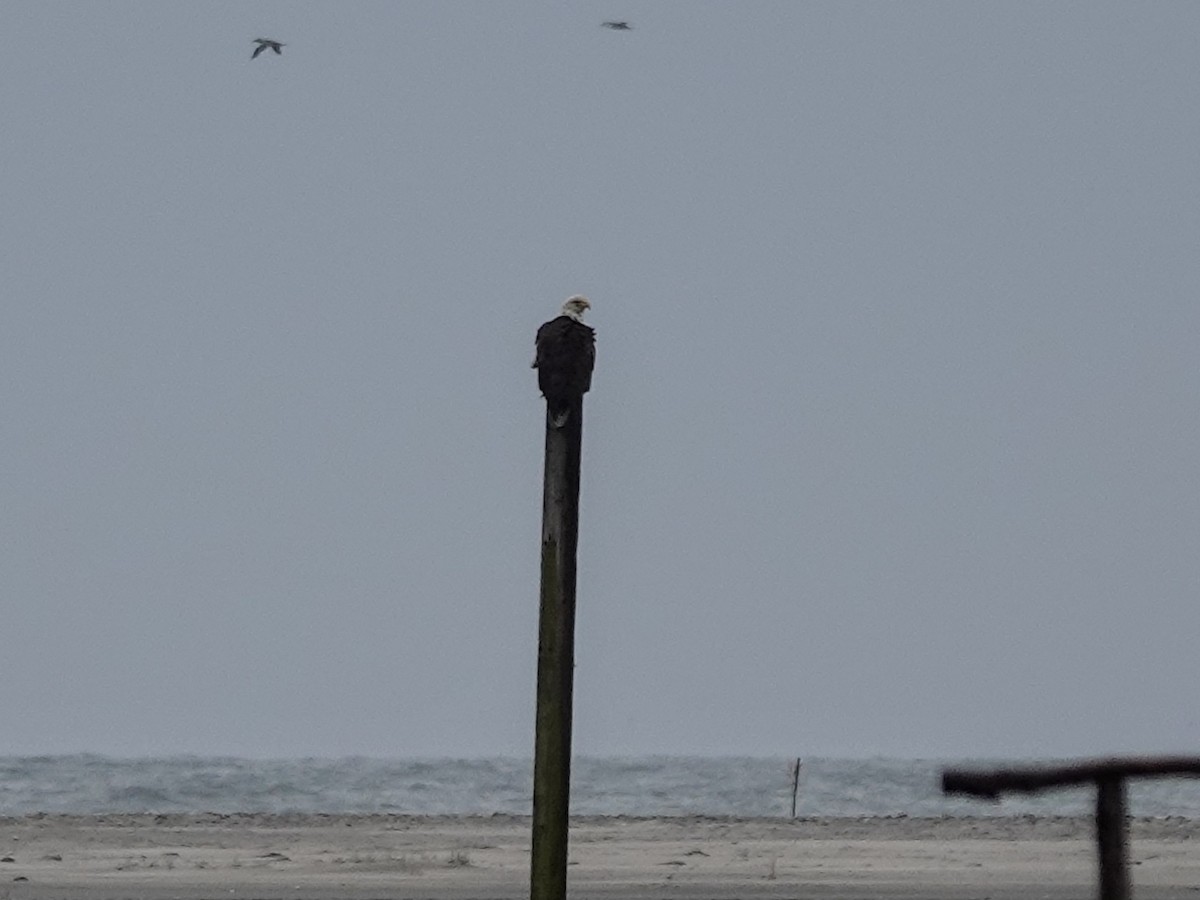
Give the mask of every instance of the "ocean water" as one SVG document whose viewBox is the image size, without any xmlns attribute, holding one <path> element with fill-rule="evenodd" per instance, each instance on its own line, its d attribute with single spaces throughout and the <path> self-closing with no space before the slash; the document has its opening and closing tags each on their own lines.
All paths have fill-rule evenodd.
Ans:
<svg viewBox="0 0 1200 900">
<path fill-rule="evenodd" d="M 529 814 L 531 805 L 532 765 L 529 759 L 378 759 L 366 758 L 261 760 L 209 757 L 123 759 L 93 755 L 0 757 L 0 816 L 40 813 L 280 813 Z M 790 760 L 762 758 L 637 757 L 629 758 L 576 758 L 572 773 L 572 810 L 576 815 L 699 816 L 789 816 L 791 797 Z M 804 817 L 1088 815 L 1093 809 L 1093 791 L 1084 787 L 991 802 L 941 795 L 939 774 L 946 765 L 987 767 L 986 761 L 812 758 L 802 765 L 797 813 Z M 1130 812 L 1135 816 L 1200 818 L 1200 780 L 1170 779 L 1135 782 L 1130 787 Z"/>
</svg>

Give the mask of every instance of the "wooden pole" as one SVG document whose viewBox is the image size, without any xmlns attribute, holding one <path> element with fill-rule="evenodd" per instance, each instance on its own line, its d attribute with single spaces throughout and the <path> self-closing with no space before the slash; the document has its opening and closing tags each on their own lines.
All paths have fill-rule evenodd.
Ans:
<svg viewBox="0 0 1200 900">
<path fill-rule="evenodd" d="M 1099 855 L 1099 900 L 1130 900 L 1131 896 L 1128 863 L 1125 780 L 1117 776 L 1097 779 L 1096 831 Z"/>
<path fill-rule="evenodd" d="M 1200 756 L 1160 756 L 1086 760 L 1064 765 L 973 771 L 949 769 L 943 771 L 943 792 L 960 793 L 996 800 L 1005 792 L 1033 793 L 1056 787 L 1094 781 L 1097 791 L 1095 820 L 1099 867 L 1099 900 L 1131 900 L 1132 894 L 1128 858 L 1128 833 L 1126 783 L 1129 778 L 1152 777 L 1200 776 Z"/>
<path fill-rule="evenodd" d="M 802 762 L 801 758 L 796 758 L 792 773 L 793 777 L 791 803 L 791 817 L 794 821 L 796 815 L 799 778 Z"/>
<path fill-rule="evenodd" d="M 1200 777 L 1200 756 L 1159 756 L 1155 757 L 1116 757 L 1077 761 L 1066 764 L 997 769 L 985 771 L 946 769 L 943 773 L 943 791 L 947 793 L 961 793 L 997 800 L 1002 793 L 1012 792 L 1033 793 L 1052 788 L 1094 782 L 1107 778 L 1133 778 L 1187 776 Z"/>
<path fill-rule="evenodd" d="M 573 683 L 577 545 L 582 423 L 582 398 L 574 402 L 566 422 L 557 429 L 546 421 L 538 662 L 531 862 L 531 900 L 565 900 L 566 890 Z"/>
</svg>

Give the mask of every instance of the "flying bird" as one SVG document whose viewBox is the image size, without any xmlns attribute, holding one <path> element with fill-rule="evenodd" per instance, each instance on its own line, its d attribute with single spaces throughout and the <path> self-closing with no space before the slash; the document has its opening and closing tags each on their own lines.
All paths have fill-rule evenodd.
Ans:
<svg viewBox="0 0 1200 900">
<path fill-rule="evenodd" d="M 261 38 L 256 38 L 253 42 L 259 45 L 253 52 L 251 59 L 255 58 L 266 49 L 270 48 L 278 55 L 282 54 L 282 47 L 287 45 L 273 40 Z"/>
<path fill-rule="evenodd" d="M 538 369 L 538 385 L 547 402 L 548 424 L 554 428 L 561 428 L 568 420 L 572 407 L 578 404 L 590 388 L 595 359 L 595 331 L 582 321 L 583 313 L 592 307 L 587 297 L 575 295 L 566 300 L 559 316 L 541 325 L 537 331 L 535 343 L 536 351 L 532 366 Z"/>
<path fill-rule="evenodd" d="M 632 30 L 632 26 L 626 21 L 604 21 L 601 26 L 611 30 L 622 31 L 627 31 Z"/>
</svg>

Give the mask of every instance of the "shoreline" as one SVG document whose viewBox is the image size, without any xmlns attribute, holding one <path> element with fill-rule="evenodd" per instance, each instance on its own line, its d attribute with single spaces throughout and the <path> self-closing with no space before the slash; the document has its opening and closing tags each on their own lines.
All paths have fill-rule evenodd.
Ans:
<svg viewBox="0 0 1200 900">
<path fill-rule="evenodd" d="M 659 825 L 663 827 L 734 826 L 758 832 L 786 832 L 795 837 L 812 837 L 824 829 L 841 836 L 857 833 L 880 840 L 890 834 L 913 838 L 948 838 L 968 831 L 981 839 L 1056 839 L 1091 834 L 1093 815 L 955 815 L 921 816 L 907 814 L 834 816 L 743 816 L 694 813 L 655 815 L 602 814 L 570 815 L 571 830 L 584 827 Z M 263 828 L 311 828 L 336 825 L 393 826 L 474 826 L 485 828 L 531 827 L 531 815 L 504 813 L 427 813 L 265 812 L 251 811 L 228 813 L 203 811 L 159 813 L 151 812 L 74 813 L 44 812 L 0 815 L 0 829 L 45 824 L 69 826 L 138 827 L 174 827 L 239 826 Z M 1183 816 L 1128 816 L 1131 837 L 1162 838 L 1200 836 L 1200 819 Z"/>
<path fill-rule="evenodd" d="M 39 814 L 0 818 L 0 897 L 72 900 L 254 898 L 261 900 L 385 900 L 451 900 L 523 898 L 528 895 L 529 816 L 278 814 L 141 814 L 93 815 Z M 569 889 L 571 897 L 737 900 L 796 896 L 849 900 L 1049 897 L 1064 900 L 1094 896 L 1096 861 L 1091 817 L 937 817 L 771 818 L 582 816 L 571 819 Z M 1138 818 L 1130 821 L 1130 858 L 1138 898 L 1200 897 L 1200 822 L 1180 818 Z"/>
</svg>

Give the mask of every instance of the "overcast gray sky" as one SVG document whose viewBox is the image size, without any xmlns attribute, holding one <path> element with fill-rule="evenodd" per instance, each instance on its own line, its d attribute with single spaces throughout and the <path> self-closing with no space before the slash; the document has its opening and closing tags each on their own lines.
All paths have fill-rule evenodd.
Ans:
<svg viewBox="0 0 1200 900">
<path fill-rule="evenodd" d="M 577 638 L 576 751 L 591 754 L 1063 755 L 1195 749 L 1200 738 L 1200 476 L 1200 309 L 1200 3 L 1159 3 L 441 2 L 8 3 L 0 35 L 0 436 L 0 753 L 527 756 L 532 750 L 543 407 L 530 366 L 533 332 L 573 292 L 592 298 L 599 365 L 586 409 Z M 284 55 L 249 56 L 257 36 L 285 41 Z M 611 18 L 631 20 L 631 33 L 600 28 Z"/>
</svg>

